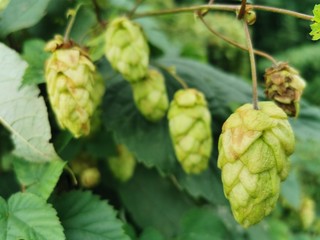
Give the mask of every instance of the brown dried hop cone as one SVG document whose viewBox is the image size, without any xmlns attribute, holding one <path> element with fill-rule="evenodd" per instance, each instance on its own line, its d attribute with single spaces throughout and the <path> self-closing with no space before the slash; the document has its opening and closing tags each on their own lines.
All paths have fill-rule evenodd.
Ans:
<svg viewBox="0 0 320 240">
<path fill-rule="evenodd" d="M 306 82 L 300 76 L 297 70 L 291 67 L 286 63 L 278 63 L 277 65 L 266 69 L 264 77 L 265 78 L 266 88 L 265 92 L 267 97 L 273 100 L 290 116 L 297 116 L 299 112 L 299 102 L 303 91 L 306 85 Z"/>
<path fill-rule="evenodd" d="M 271 212 L 275 205 L 279 196 L 280 184 L 288 175 L 289 167 L 288 156 L 293 153 L 295 141 L 293 132 L 284 111 L 273 102 L 259 102 L 260 110 L 254 110 L 252 104 L 246 104 L 237 109 L 226 121 L 223 126 L 221 135 L 219 139 L 219 149 L 218 166 L 222 171 L 222 179 L 225 196 L 229 199 L 234 217 L 244 228 L 257 223 Z"/>
<path fill-rule="evenodd" d="M 149 48 L 145 37 L 140 26 L 125 17 L 119 17 L 112 21 L 109 25 L 106 32 L 106 45 L 105 54 L 107 58 L 110 62 L 113 68 L 120 72 L 126 80 L 130 82 L 134 82 L 139 81 L 147 75 L 149 62 Z"/>
<path fill-rule="evenodd" d="M 173 100 L 170 105 L 168 114 L 170 135 L 173 143 L 176 156 L 182 167 L 186 173 L 199 173 L 207 168 L 212 148 L 211 121 L 211 116 L 207 106 L 207 103 L 203 94 L 195 89 L 183 89 L 176 92 Z"/>
<path fill-rule="evenodd" d="M 132 83 L 132 87 L 135 104 L 141 113 L 146 118 L 151 121 L 157 121 L 163 118 L 167 111 L 169 104 L 164 78 L 159 71 L 150 69 L 146 77 L 138 82 Z"/>
<path fill-rule="evenodd" d="M 85 51 L 72 42 L 64 43 L 62 36 L 55 36 L 54 40 L 48 42 L 45 49 L 52 52 L 52 54 L 46 63 L 45 74 L 49 99 L 58 122 L 62 129 L 67 129 L 76 137 L 84 136 L 90 133 L 91 118 L 98 105 L 100 104 L 104 89 L 104 85 L 102 79 L 96 74 L 95 67 L 87 55 Z"/>
</svg>

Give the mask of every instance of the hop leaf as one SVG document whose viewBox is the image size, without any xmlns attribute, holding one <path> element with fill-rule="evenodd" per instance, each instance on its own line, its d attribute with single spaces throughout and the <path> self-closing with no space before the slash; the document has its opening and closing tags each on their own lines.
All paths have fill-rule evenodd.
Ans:
<svg viewBox="0 0 320 240">
<path fill-rule="evenodd" d="M 280 63 L 275 66 L 271 67 L 267 69 L 264 76 L 266 85 L 265 93 L 268 98 L 274 100 L 277 104 L 280 107 L 290 116 L 297 116 L 299 112 L 300 104 L 299 104 L 302 93 L 307 83 L 302 79 L 297 71 L 286 63 Z"/>
<path fill-rule="evenodd" d="M 124 17 L 120 17 L 122 18 L 117 18 L 110 23 L 106 32 L 106 49 L 105 54 L 107 58 L 110 62 L 113 68 L 120 72 L 126 80 L 130 82 L 134 82 L 139 81 L 146 76 L 148 71 L 149 57 L 149 48 L 146 40 L 141 28 L 138 24 L 132 22 L 128 19 Z"/>
<path fill-rule="evenodd" d="M 170 105 L 168 114 L 170 135 L 172 140 L 177 158 L 186 173 L 200 173 L 208 167 L 208 162 L 211 154 L 212 146 L 211 121 L 211 116 L 207 106 L 207 103 L 203 94 L 195 89 L 184 89 L 176 92 L 173 100 Z"/>
<path fill-rule="evenodd" d="M 288 156 L 293 153 L 295 140 L 293 132 L 288 121 L 286 113 L 273 102 L 259 102 L 260 110 L 254 110 L 252 104 L 246 104 L 241 107 L 227 119 L 223 126 L 221 135 L 219 139 L 219 149 L 218 166 L 222 171 L 222 179 L 225 196 L 229 199 L 234 217 L 243 227 L 248 227 L 259 222 L 264 217 L 270 213 L 275 206 L 280 193 L 280 182 L 284 180 L 287 176 L 289 171 L 289 165 Z"/>
<path fill-rule="evenodd" d="M 311 37 L 312 35 L 312 40 L 314 40 L 315 41 L 320 39 L 320 4 L 316 4 L 313 10 L 314 18 L 313 16 L 312 20 L 314 23 L 310 25 L 312 31 L 310 33 Z"/>
<path fill-rule="evenodd" d="M 67 129 L 76 137 L 84 136 L 90 134 L 91 120 L 93 114 L 100 103 L 104 90 L 104 85 L 102 79 L 95 73 L 95 67 L 84 51 L 80 48 L 72 43 L 73 42 L 65 44 L 61 36 L 56 36 L 54 40 L 50 41 L 45 48 L 53 53 L 46 64 L 45 74 L 49 98 L 59 124 L 63 129 Z"/>
<path fill-rule="evenodd" d="M 153 121 L 157 121 L 163 118 L 168 108 L 169 104 L 168 98 L 165 85 L 164 79 L 161 73 L 156 70 L 149 70 L 147 77 L 138 82 L 132 84 L 132 87 L 134 99 L 136 105 L 139 110 L 148 120 Z"/>
</svg>

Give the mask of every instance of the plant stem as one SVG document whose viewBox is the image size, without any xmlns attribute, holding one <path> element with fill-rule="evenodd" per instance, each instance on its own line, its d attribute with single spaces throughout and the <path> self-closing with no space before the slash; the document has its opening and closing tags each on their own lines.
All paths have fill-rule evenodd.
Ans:
<svg viewBox="0 0 320 240">
<path fill-rule="evenodd" d="M 105 27 L 105 23 L 101 16 L 101 13 L 100 8 L 97 2 L 97 0 L 92 0 L 93 5 L 95 14 L 96 16 L 97 21 L 98 21 L 101 26 Z"/>
<path fill-rule="evenodd" d="M 139 6 L 143 1 L 144 0 L 136 0 L 136 3 L 132 10 L 128 13 L 128 17 L 131 18 L 134 14 L 138 8 Z"/>
<path fill-rule="evenodd" d="M 239 20 L 243 18 L 246 12 L 246 5 L 247 1 L 246 0 L 242 0 L 241 5 L 239 12 L 238 17 Z"/>
<path fill-rule="evenodd" d="M 208 30 L 216 36 L 222 39 L 230 44 L 243 50 L 248 51 L 248 48 L 244 46 L 243 46 L 236 42 L 230 39 L 225 36 L 221 35 L 220 33 L 216 31 L 212 28 L 210 26 L 205 20 L 201 14 L 198 14 L 199 18 L 202 22 L 207 28 Z M 270 55 L 262 51 L 253 49 L 255 50 L 253 50 L 255 54 L 265 58 L 272 62 L 275 66 L 277 63 L 277 61 Z"/>
<path fill-rule="evenodd" d="M 254 109 L 257 110 L 259 109 L 258 104 L 258 100 L 257 81 L 256 63 L 255 60 L 254 51 L 250 34 L 249 30 L 248 25 L 245 21 L 243 21 L 245 33 L 246 35 L 247 43 L 249 54 L 251 67 L 252 83 L 252 95 L 253 101 L 252 99 Z"/>
<path fill-rule="evenodd" d="M 213 10 L 234 11 L 239 10 L 241 5 L 236 5 L 218 4 L 215 4 L 211 5 L 201 5 L 188 7 L 184 7 L 171 9 L 167 9 L 158 11 L 154 11 L 136 14 L 131 18 L 138 18 L 154 16 L 159 16 L 161 15 L 172 14 L 190 12 L 194 12 L 194 11 L 207 9 L 208 10 Z M 285 9 L 259 5 L 250 5 L 251 10 L 252 9 L 266 11 L 283 14 L 310 21 L 313 17 L 312 15 L 308 15 Z"/>
<path fill-rule="evenodd" d="M 70 16 L 71 14 L 71 17 L 67 26 L 64 36 L 64 43 L 67 43 L 69 41 L 70 33 L 74 23 L 76 16 L 78 10 L 80 9 L 81 5 L 80 3 L 76 8 L 77 9 L 68 10 L 68 13 L 66 13 Z"/>
</svg>

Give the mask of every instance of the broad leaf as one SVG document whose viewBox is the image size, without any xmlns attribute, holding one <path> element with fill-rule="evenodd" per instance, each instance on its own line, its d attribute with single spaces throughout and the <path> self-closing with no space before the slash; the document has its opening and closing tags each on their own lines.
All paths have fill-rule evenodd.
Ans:
<svg viewBox="0 0 320 240">
<path fill-rule="evenodd" d="M 202 240 L 223 239 L 230 239 L 226 228 L 221 220 L 214 210 L 209 208 L 204 208 L 202 209 L 192 209 L 183 217 L 181 225 L 182 225 L 178 240 Z"/>
<path fill-rule="evenodd" d="M 90 240 L 129 240 L 129 236 L 125 235 L 121 221 L 116 218 L 116 213 L 112 207 L 105 201 L 100 200 L 98 197 L 89 192 L 75 191 L 64 194 L 56 199 L 55 199 L 53 204 L 57 211 L 60 219 L 64 228 L 67 240 L 77 240 L 81 239 Z"/>
<path fill-rule="evenodd" d="M 51 138 L 51 131 L 48 119 L 48 113 L 43 98 L 39 96 L 39 89 L 35 86 L 25 86 L 21 88 L 21 81 L 26 68 L 26 64 L 17 53 L 0 43 L 0 60 L 1 64 L 0 73 L 0 123 L 4 125 L 11 133 L 15 147 L 14 154 L 34 162 L 41 162 L 50 161 L 55 159 L 59 159 L 52 145 L 49 141 Z"/>
<path fill-rule="evenodd" d="M 22 29 L 27 28 L 34 25 L 45 15 L 45 11 L 50 1 L 51 0 L 11 0 L 5 11 L 0 14 L 0 36 L 5 36 L 15 31 Z"/>
<path fill-rule="evenodd" d="M 44 73 L 44 68 L 45 62 L 49 55 L 50 54 L 45 51 L 44 52 L 45 42 L 43 41 L 38 39 L 34 39 L 32 40 L 26 41 L 23 48 L 23 57 L 26 62 L 27 60 L 28 66 L 23 77 L 23 82 L 21 83 L 28 85 L 44 83 L 45 82 Z"/>
<path fill-rule="evenodd" d="M 140 240 L 165 240 L 164 236 L 156 229 L 151 227 L 149 228 L 144 229 L 144 230 L 139 239 Z"/>
<path fill-rule="evenodd" d="M 161 178 L 156 171 L 146 169 L 141 167 L 137 169 L 132 179 L 125 184 L 119 186 L 118 190 L 123 203 L 130 213 L 134 221 L 142 228 L 153 227 L 162 233 L 168 239 L 176 234 L 179 228 L 179 221 L 186 211 L 194 206 L 190 199 L 176 188 L 175 188 L 170 179 Z"/>
<path fill-rule="evenodd" d="M 46 200 L 49 197 L 58 181 L 61 174 L 65 165 L 65 162 L 59 160 L 53 161 L 46 163 L 36 163 L 28 162 L 22 159 L 14 159 L 13 163 L 15 172 L 20 183 L 20 184 L 24 186 L 27 192 L 30 192 L 41 197 Z"/>
<path fill-rule="evenodd" d="M 47 204 L 45 200 L 37 196 L 30 193 L 18 193 L 11 196 L 7 203 L 4 199 L 0 197 L 0 240 L 15 240 L 19 239 L 30 240 L 46 240 L 50 239 L 61 240 L 65 239 L 62 226 L 61 225 L 55 211 L 50 204 Z"/>
</svg>

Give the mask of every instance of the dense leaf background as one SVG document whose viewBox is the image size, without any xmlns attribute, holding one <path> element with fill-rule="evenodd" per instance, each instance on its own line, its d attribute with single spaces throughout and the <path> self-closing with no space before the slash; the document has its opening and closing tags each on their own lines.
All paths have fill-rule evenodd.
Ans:
<svg viewBox="0 0 320 240">
<path fill-rule="evenodd" d="M 319 43 L 311 42 L 309 22 L 291 17 L 263 11 L 257 13 L 257 21 L 251 30 L 255 48 L 271 53 L 278 61 L 287 61 L 300 72 L 308 84 L 301 103 L 301 112 L 298 118 L 290 120 L 296 136 L 296 150 L 291 159 L 291 171 L 287 180 L 282 184 L 281 195 L 275 210 L 260 223 L 245 230 L 235 222 L 223 192 L 219 171 L 216 166 L 218 153 L 217 144 L 222 124 L 238 106 L 251 101 L 251 89 L 248 59 L 246 53 L 220 41 L 189 13 L 134 19 L 143 27 L 151 49 L 151 66 L 161 71 L 164 76 L 169 99 L 182 87 L 171 74 L 173 68 L 189 87 L 196 88 L 204 93 L 212 116 L 213 149 L 209 169 L 198 175 L 188 175 L 183 172 L 174 154 L 166 117 L 156 123 L 149 122 L 138 111 L 133 101 L 131 85 L 113 70 L 104 56 L 104 34 L 106 23 L 112 18 L 126 14 L 134 8 L 134 1 L 124 0 L 69 0 L 11 0 L 6 9 L 0 12 L 0 234 L 0 240 L 23 239 L 66 239 L 153 240 L 276 239 L 305 240 L 320 239 L 319 177 L 320 109 L 319 86 L 320 52 Z M 45 43 L 55 35 L 64 33 L 68 21 L 66 14 L 69 8 L 73 8 L 82 3 L 71 32 L 72 39 L 87 48 L 106 84 L 106 91 L 97 116 L 96 130 L 91 136 L 75 140 L 69 132 L 60 130 L 48 100 L 44 74 L 44 64 L 50 54 L 44 51 Z M 118 144 L 126 146 L 135 157 L 137 165 L 132 178 L 125 183 L 116 179 L 108 165 L 108 159 L 118 156 Z M 210 25 L 237 41 L 241 41 L 241 28 L 233 14 L 213 12 L 206 16 Z M 142 12 L 207 3 L 205 1 L 144 0 L 136 11 Z M 256 0 L 250 2 L 298 11 L 308 14 L 312 13 L 314 1 L 297 1 Z M 272 65 L 267 60 L 257 57 L 260 100 L 264 100 L 263 87 L 264 69 Z M 85 172 L 93 169 L 98 173 L 97 183 L 91 186 L 85 185 Z M 312 199 L 315 207 L 307 212 L 303 204 L 306 199 Z M 306 217 L 311 219 L 314 214 L 314 219 L 308 227 L 303 222 Z M 216 0 L 217 3 L 239 3 L 240 1 Z"/>
</svg>

